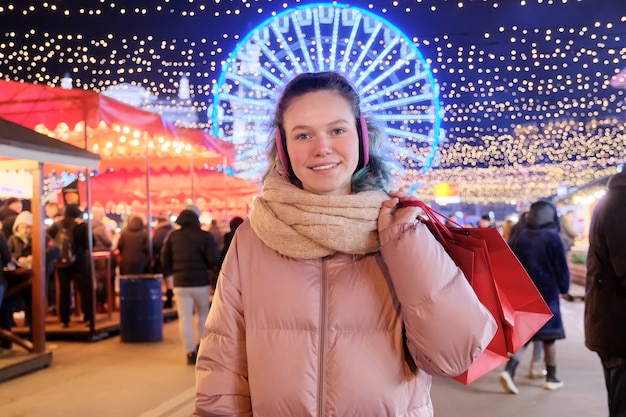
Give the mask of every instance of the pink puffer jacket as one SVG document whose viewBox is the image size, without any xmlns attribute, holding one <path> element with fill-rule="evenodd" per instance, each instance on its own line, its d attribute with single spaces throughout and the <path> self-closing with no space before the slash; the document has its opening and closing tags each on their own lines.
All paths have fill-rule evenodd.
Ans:
<svg viewBox="0 0 626 417">
<path fill-rule="evenodd" d="M 489 343 L 496 330 L 495 322 L 485 307 L 479 302 L 464 276 L 422 223 L 417 222 L 385 229 L 380 235 L 381 252 L 363 256 L 336 254 L 322 259 L 302 260 L 284 257 L 265 245 L 256 235 L 247 221 L 239 227 L 224 264 L 201 344 L 196 369 L 196 399 L 194 416 L 257 416 L 262 417 L 351 416 L 433 416 L 430 397 L 431 375 L 454 376 L 463 372 Z"/>
</svg>

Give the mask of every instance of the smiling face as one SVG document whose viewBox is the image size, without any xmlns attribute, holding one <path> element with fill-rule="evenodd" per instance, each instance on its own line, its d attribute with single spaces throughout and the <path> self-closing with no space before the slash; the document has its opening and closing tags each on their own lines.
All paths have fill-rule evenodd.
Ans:
<svg viewBox="0 0 626 417">
<path fill-rule="evenodd" d="M 325 195 L 346 195 L 351 193 L 351 178 L 357 167 L 359 158 L 359 142 L 355 116 L 348 101 L 336 92 L 324 90 L 305 94 L 293 99 L 283 114 L 283 128 L 286 135 L 286 143 L 287 151 L 294 174 L 302 183 L 303 189 L 316 194 Z"/>
</svg>

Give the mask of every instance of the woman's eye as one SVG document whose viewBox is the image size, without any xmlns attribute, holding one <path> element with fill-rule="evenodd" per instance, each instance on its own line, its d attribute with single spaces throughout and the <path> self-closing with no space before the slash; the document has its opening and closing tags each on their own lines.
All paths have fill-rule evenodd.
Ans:
<svg viewBox="0 0 626 417">
<path fill-rule="evenodd" d="M 340 134 L 345 133 L 346 130 L 342 128 L 337 128 L 333 130 L 333 133 L 336 134 Z"/>
<path fill-rule="evenodd" d="M 309 138 L 309 135 L 305 133 L 301 133 L 296 136 L 296 139 L 301 140 Z"/>
</svg>

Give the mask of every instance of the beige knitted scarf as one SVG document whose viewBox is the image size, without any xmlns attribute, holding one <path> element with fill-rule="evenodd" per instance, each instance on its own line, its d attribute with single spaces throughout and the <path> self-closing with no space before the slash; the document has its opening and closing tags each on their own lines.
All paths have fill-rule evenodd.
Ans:
<svg viewBox="0 0 626 417">
<path fill-rule="evenodd" d="M 379 247 L 377 220 L 382 203 L 390 198 L 384 191 L 366 191 L 355 194 L 338 196 L 317 195 L 296 187 L 280 176 L 272 175 L 265 180 L 263 187 L 263 196 L 256 199 L 250 217 L 250 222 L 253 229 L 263 242 L 281 254 L 289 257 L 301 259 L 314 259 L 340 252 L 352 254 L 364 254 L 377 251 Z"/>
</svg>

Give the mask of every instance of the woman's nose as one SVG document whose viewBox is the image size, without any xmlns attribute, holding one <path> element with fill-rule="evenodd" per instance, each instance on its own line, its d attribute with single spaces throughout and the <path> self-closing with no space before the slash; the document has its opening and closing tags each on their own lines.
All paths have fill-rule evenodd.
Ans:
<svg viewBox="0 0 626 417">
<path fill-rule="evenodd" d="M 323 134 L 317 136 L 314 142 L 315 150 L 315 155 L 327 155 L 332 153 L 332 142 L 328 135 Z"/>
</svg>

